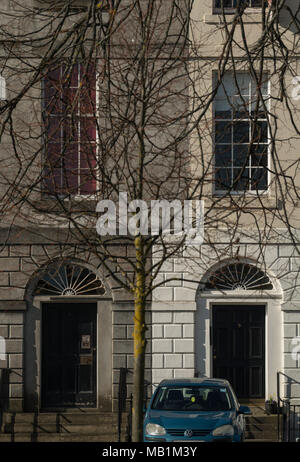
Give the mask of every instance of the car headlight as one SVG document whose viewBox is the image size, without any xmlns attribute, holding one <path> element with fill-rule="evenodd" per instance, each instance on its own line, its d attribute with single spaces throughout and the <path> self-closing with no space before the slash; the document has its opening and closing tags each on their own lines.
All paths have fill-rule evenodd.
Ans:
<svg viewBox="0 0 300 462">
<path fill-rule="evenodd" d="M 165 428 L 157 424 L 149 423 L 146 426 L 145 431 L 146 429 L 146 434 L 151 435 L 165 435 L 166 433 L 166 432 Z"/>
<path fill-rule="evenodd" d="M 234 429 L 232 425 L 225 425 L 218 427 L 214 429 L 212 433 L 214 437 L 215 436 L 233 436 L 234 434 Z"/>
</svg>

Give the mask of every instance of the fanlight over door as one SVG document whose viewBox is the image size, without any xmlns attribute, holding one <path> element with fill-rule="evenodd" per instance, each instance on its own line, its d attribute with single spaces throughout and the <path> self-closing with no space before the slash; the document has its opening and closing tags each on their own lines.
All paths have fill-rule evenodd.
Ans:
<svg viewBox="0 0 300 462">
<path fill-rule="evenodd" d="M 222 291 L 233 290 L 272 290 L 273 286 L 268 276 L 264 272 L 253 265 L 245 263 L 233 263 L 220 268 L 211 274 L 204 287 L 204 290 L 218 290 Z"/>
<path fill-rule="evenodd" d="M 72 264 L 60 264 L 62 265 L 48 267 L 44 274 L 40 277 L 35 290 L 35 295 L 70 296 L 95 295 L 105 295 L 105 289 L 100 279 L 90 270 L 81 266 Z"/>
</svg>

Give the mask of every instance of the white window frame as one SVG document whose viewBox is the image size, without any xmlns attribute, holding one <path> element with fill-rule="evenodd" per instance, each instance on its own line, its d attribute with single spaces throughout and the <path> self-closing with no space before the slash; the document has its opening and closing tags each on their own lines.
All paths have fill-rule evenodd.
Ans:
<svg viewBox="0 0 300 462">
<path fill-rule="evenodd" d="M 268 128 L 268 133 L 267 162 L 267 185 L 266 189 L 259 190 L 257 189 L 252 190 L 248 189 L 239 190 L 229 189 L 230 188 L 224 190 L 216 189 L 216 185 L 215 172 L 216 168 L 215 161 L 215 121 L 216 123 L 215 114 L 215 99 L 212 106 L 213 114 L 212 113 L 213 124 L 213 141 L 212 145 L 213 149 L 213 196 L 220 196 L 240 195 L 258 196 L 268 196 L 270 191 L 270 146 L 269 125 Z M 266 104 L 269 111 L 270 87 L 270 80 L 266 71 L 264 75 L 268 76 L 267 89 L 267 97 Z M 217 78 L 217 72 L 215 71 L 212 76 L 214 88 Z M 249 72 L 243 71 L 237 71 L 237 73 L 243 74 L 247 74 L 251 78 Z M 233 130 L 232 132 L 231 151 L 234 144 L 233 141 Z M 230 73 L 234 74 L 233 70 L 227 72 Z M 224 119 L 226 122 L 229 119 Z M 240 120 L 238 119 L 230 119 L 233 120 Z M 242 144 L 241 142 L 236 144 Z M 233 164 L 231 168 L 234 168 Z M 223 119 L 220 119 L 221 122 Z"/>
</svg>

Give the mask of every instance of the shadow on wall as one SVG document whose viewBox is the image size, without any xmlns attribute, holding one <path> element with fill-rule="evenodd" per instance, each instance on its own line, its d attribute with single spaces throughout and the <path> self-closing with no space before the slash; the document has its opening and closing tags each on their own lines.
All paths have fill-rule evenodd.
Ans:
<svg viewBox="0 0 300 462">
<path fill-rule="evenodd" d="M 25 410 L 33 412 L 39 408 L 39 381 L 38 364 L 39 358 L 36 356 L 39 350 L 40 324 L 41 311 L 31 303 L 29 303 L 26 315 L 25 330 L 25 368 L 26 372 L 24 386 L 25 384 Z"/>
<path fill-rule="evenodd" d="M 280 8 L 278 21 L 281 26 L 289 30 L 294 33 L 300 33 L 300 13 L 299 2 L 294 0 L 285 0 L 284 5 Z M 278 0 L 278 5 L 282 4 L 282 0 Z"/>
<path fill-rule="evenodd" d="M 7 368 L 3 369 L 0 369 L 0 412 L 8 409 L 9 399 L 9 380 L 10 370 Z"/>
</svg>

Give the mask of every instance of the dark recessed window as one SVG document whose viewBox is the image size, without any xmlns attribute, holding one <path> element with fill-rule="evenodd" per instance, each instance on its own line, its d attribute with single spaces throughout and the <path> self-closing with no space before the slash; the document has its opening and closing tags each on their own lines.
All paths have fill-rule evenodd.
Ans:
<svg viewBox="0 0 300 462">
<path fill-rule="evenodd" d="M 224 192 L 229 190 L 237 192 L 252 191 L 265 191 L 268 187 L 268 147 L 269 149 L 267 114 L 268 96 L 268 82 L 267 75 L 263 75 L 262 81 L 258 84 L 249 74 L 241 72 L 233 73 L 229 72 L 224 75 L 221 82 L 215 79 L 215 84 L 219 85 L 214 104 L 214 124 L 215 192 Z"/>
</svg>

